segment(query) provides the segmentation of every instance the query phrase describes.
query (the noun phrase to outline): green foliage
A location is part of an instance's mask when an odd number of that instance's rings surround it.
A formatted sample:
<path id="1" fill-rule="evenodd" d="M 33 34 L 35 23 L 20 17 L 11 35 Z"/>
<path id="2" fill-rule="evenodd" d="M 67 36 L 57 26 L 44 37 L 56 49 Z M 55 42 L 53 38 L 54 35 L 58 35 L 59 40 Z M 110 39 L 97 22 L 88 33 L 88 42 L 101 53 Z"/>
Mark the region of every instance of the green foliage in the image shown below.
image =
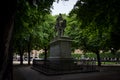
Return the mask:
<path id="1" fill-rule="evenodd" d="M 101 58 L 120 58 L 120 53 L 113 54 L 109 52 L 104 52 L 106 53 L 102 53 L 100 54 Z"/>
<path id="2" fill-rule="evenodd" d="M 18 3 L 16 15 L 15 21 L 14 34 L 14 49 L 18 50 L 17 49 L 18 45 L 23 46 L 24 44 L 24 49 L 26 50 L 24 50 L 25 52 L 28 47 L 28 45 L 30 46 L 30 50 L 35 49 L 39 49 L 44 47 L 42 46 L 48 46 L 49 41 L 50 41 L 53 36 L 53 31 L 54 33 L 53 29 L 54 17 L 53 17 L 50 15 L 47 14 L 50 12 L 50 7 L 52 6 L 53 0 L 48 0 L 40 2 L 39 1 L 34 3 L 32 6 L 30 3 L 30 1 L 20 0 L 22 1 L 18 1 Z M 43 5 L 40 5 L 41 4 Z"/>
<path id="3" fill-rule="evenodd" d="M 67 18 L 67 27 L 65 29 L 65 35 L 67 35 L 73 40 L 72 43 L 72 49 L 74 52 L 74 49 L 79 48 L 79 41 L 78 40 L 80 32 L 81 33 L 79 29 L 79 26 L 77 25 L 79 25 L 76 19 L 76 15 L 72 15 L 74 16 L 69 17 L 71 16 L 67 16 L 66 20 Z"/>
<path id="4" fill-rule="evenodd" d="M 45 57 L 45 53 L 44 52 L 39 54 L 39 58 L 44 58 Z M 47 57 L 49 57 L 49 53 L 48 52 Z"/>
<path id="5" fill-rule="evenodd" d="M 77 15 L 74 14 L 74 15 L 67 18 L 68 24 L 67 23 L 66 34 L 68 35 L 72 38 L 73 42 L 72 43 L 72 48 L 74 49 L 78 48 L 84 50 L 86 53 L 86 51 L 90 51 L 95 52 L 97 50 L 108 50 L 110 39 L 110 34 L 111 28 L 108 28 L 104 27 L 100 29 L 97 27 L 96 23 L 92 22 L 91 24 L 84 28 L 81 27 L 81 22 L 79 22 L 76 18 Z"/>
<path id="6" fill-rule="evenodd" d="M 55 21 L 55 18 L 54 17 L 50 15 L 46 15 L 45 17 L 45 21 L 40 25 L 38 26 L 41 27 L 41 32 L 38 34 L 40 35 L 38 39 L 39 39 L 39 46 L 40 44 L 41 48 L 44 48 L 46 45 L 47 49 L 51 40 L 52 39 L 53 39 L 55 33 L 54 32 L 54 27 L 55 23 L 54 25 Z M 37 42 L 37 44 L 38 44 L 38 43 Z"/>
<path id="7" fill-rule="evenodd" d="M 119 7 L 120 9 L 120 1 L 118 0 L 113 0 L 115 1 L 111 0 L 78 0 L 78 1 L 75 6 L 70 15 L 72 15 L 77 14 L 76 19 L 77 17 L 77 21 L 78 19 L 80 23 L 80 27 L 79 31 L 81 29 L 85 30 L 85 33 L 83 32 L 81 33 L 84 33 L 83 36 L 83 37 L 86 36 L 86 38 L 83 38 L 83 42 L 85 40 L 86 43 L 82 43 L 85 45 L 86 45 L 86 46 L 82 46 L 84 47 L 88 46 L 87 47 L 87 51 L 89 47 L 90 48 L 95 49 L 91 51 L 93 51 L 97 49 L 108 49 L 113 48 L 117 50 L 120 48 L 120 46 L 119 42 L 120 38 L 118 37 L 120 37 L 119 33 L 120 35 L 120 30 L 119 26 L 120 26 L 119 22 L 120 18 L 119 16 L 120 12 Z M 86 41 L 87 39 L 87 42 Z"/>
<path id="8" fill-rule="evenodd" d="M 101 59 L 108 58 L 120 58 L 120 53 L 112 54 L 110 52 L 106 52 L 104 53 L 100 53 L 100 55 Z M 89 58 L 92 59 L 93 58 L 97 58 L 96 55 L 97 54 L 91 53 L 87 52 L 89 53 L 84 54 L 85 58 Z M 78 59 L 80 59 L 82 54 L 80 54 L 72 53 L 72 57 Z"/>
<path id="9" fill-rule="evenodd" d="M 84 54 L 84 56 L 86 58 L 91 58 L 89 59 L 96 58 L 96 54 L 92 53 L 88 53 Z M 72 57 L 77 59 L 81 59 L 81 57 L 83 54 L 78 54 L 74 53 L 73 52 Z"/>
<path id="10" fill-rule="evenodd" d="M 85 56 L 91 58 L 89 59 L 96 58 L 96 54 L 92 53 L 86 53 Z"/>
<path id="11" fill-rule="evenodd" d="M 39 58 L 44 58 L 44 53 L 40 53 L 42 54 L 39 54 Z"/>
<path id="12" fill-rule="evenodd" d="M 72 58 L 79 59 L 81 58 L 81 54 L 76 54 L 72 53 Z"/>
<path id="13" fill-rule="evenodd" d="M 119 8 L 120 8 L 119 4 L 120 4 L 119 0 L 113 0 L 115 1 L 109 0 L 110 1 L 106 0 L 107 1 L 101 0 L 96 0 L 98 1 L 92 0 L 78 0 L 78 1 L 75 6 L 74 10 L 72 12 L 76 13 L 77 14 L 77 18 L 82 21 L 82 25 L 83 23 L 85 28 L 85 25 L 89 25 L 90 23 L 94 21 L 96 24 L 97 22 L 98 27 L 99 25 L 103 25 L 103 24 L 107 26 L 105 27 L 109 27 L 110 24 L 113 25 L 118 22 L 118 19 L 120 18 L 115 18 L 119 16 L 119 12 L 120 12 Z"/>

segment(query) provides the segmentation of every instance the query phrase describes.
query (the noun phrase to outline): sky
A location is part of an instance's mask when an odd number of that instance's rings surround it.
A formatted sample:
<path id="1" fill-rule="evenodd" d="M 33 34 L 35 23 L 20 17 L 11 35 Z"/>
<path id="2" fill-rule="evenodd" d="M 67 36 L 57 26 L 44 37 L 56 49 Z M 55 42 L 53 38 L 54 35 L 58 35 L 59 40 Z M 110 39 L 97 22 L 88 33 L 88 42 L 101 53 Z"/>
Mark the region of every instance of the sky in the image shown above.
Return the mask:
<path id="1" fill-rule="evenodd" d="M 52 10 L 51 14 L 54 15 L 58 15 L 59 13 L 66 14 L 67 14 L 73 9 L 74 5 L 77 1 L 78 0 L 74 0 L 64 1 L 65 0 L 62 1 L 60 0 L 58 3 L 56 2 L 53 3 L 53 9 L 50 10 Z"/>

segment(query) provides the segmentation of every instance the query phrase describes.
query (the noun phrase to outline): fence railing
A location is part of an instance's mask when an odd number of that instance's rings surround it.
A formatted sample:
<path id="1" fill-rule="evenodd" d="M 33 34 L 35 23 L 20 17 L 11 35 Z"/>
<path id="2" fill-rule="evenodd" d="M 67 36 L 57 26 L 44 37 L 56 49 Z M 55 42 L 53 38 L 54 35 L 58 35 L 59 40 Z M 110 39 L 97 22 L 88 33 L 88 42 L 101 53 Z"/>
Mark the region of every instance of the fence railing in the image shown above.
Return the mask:
<path id="1" fill-rule="evenodd" d="M 78 70 L 81 72 L 85 72 L 96 71 L 96 61 L 94 60 L 74 60 L 74 62 L 71 66 L 71 64 L 66 65 L 70 67 L 67 67 L 67 69 L 65 68 L 60 68 L 64 66 L 63 64 L 61 67 L 61 64 L 59 68 L 57 65 L 56 69 L 51 67 L 51 63 L 47 60 L 46 61 L 44 60 L 33 60 L 33 67 L 35 67 L 35 68 L 49 72 L 53 69 L 56 71 L 71 71 L 75 70 L 73 71 Z"/>
<path id="2" fill-rule="evenodd" d="M 106 58 L 102 58 L 100 59 L 102 64 L 107 64 L 105 63 L 109 64 L 108 63 L 112 65 L 113 64 L 120 64 L 120 58 L 112 58 L 104 57 Z M 83 60 L 79 59 L 80 61 L 84 61 L 85 60 L 90 61 L 90 60 L 95 63 L 97 64 L 97 59 L 95 58 L 86 58 Z"/>

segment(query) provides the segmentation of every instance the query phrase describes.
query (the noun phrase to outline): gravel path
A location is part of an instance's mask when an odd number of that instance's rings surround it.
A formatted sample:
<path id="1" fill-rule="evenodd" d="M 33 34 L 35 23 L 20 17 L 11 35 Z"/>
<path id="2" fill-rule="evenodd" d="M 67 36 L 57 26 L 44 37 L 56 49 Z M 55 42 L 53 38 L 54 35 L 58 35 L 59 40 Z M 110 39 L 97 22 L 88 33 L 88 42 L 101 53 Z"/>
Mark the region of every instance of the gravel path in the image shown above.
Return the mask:
<path id="1" fill-rule="evenodd" d="M 48 76 L 44 75 L 41 73 L 32 69 L 31 70 L 31 66 L 21 66 L 17 67 L 14 67 L 14 72 L 13 70 L 14 75 L 14 77 L 13 75 L 14 80 L 120 80 L 120 71 L 114 71 L 100 72 L 85 73 L 70 74 L 60 75 L 52 76 Z"/>

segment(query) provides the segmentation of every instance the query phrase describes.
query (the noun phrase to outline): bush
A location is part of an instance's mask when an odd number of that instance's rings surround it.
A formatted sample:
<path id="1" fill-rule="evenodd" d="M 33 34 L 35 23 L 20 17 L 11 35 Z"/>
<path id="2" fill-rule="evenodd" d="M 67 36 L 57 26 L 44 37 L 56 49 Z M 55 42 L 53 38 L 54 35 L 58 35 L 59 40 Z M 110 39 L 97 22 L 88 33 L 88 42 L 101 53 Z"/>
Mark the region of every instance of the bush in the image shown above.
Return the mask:
<path id="1" fill-rule="evenodd" d="M 81 55 L 81 54 L 72 53 L 72 58 L 79 59 L 80 59 Z"/>
<path id="2" fill-rule="evenodd" d="M 39 54 L 39 58 L 44 58 L 44 52 Z"/>
<path id="3" fill-rule="evenodd" d="M 45 54 L 44 52 L 39 54 L 39 58 L 44 58 Z M 47 58 L 49 55 L 49 53 L 47 53 Z"/>
<path id="4" fill-rule="evenodd" d="M 100 57 L 103 58 L 120 58 L 120 53 L 113 54 L 109 52 L 104 52 L 106 53 L 100 53 Z M 94 53 L 88 53 L 84 54 L 86 58 L 96 58 L 96 54 Z M 78 59 L 80 59 L 82 54 L 78 54 L 72 53 L 72 57 Z"/>

